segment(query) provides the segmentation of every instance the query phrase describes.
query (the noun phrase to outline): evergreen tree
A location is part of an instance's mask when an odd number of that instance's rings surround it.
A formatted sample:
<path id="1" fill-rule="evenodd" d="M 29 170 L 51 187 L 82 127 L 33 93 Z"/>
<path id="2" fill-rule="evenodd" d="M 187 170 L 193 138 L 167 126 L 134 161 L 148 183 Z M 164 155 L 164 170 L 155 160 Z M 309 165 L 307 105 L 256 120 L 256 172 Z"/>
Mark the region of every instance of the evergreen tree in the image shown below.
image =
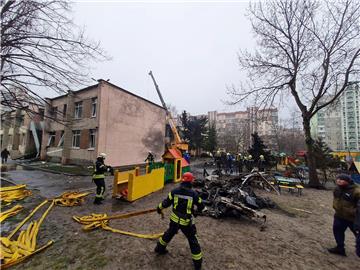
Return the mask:
<path id="1" fill-rule="evenodd" d="M 327 181 L 327 169 L 332 168 L 339 168 L 340 166 L 340 160 L 334 157 L 331 153 L 332 151 L 324 141 L 320 138 L 318 138 L 314 143 L 314 153 L 316 161 L 316 167 L 322 171 L 324 176 L 324 180 Z"/>
<path id="2" fill-rule="evenodd" d="M 183 139 L 189 142 L 189 145 L 190 149 L 194 149 L 194 150 L 198 151 L 205 146 L 205 140 L 207 132 L 207 117 L 205 116 L 198 118 L 192 117 L 184 110 L 181 115 L 180 118 L 182 129 L 181 127 L 182 139 Z"/>
<path id="3" fill-rule="evenodd" d="M 273 159 L 273 158 L 271 155 L 270 151 L 266 150 L 267 148 L 265 144 L 264 144 L 262 140 L 259 136 L 257 132 L 256 132 L 252 134 L 251 133 L 252 138 L 252 142 L 253 142 L 251 147 L 248 151 L 249 154 L 252 155 L 253 160 L 257 163 L 260 157 L 260 155 L 263 155 L 265 159 L 265 162 L 266 164 L 270 164 Z"/>
<path id="4" fill-rule="evenodd" d="M 216 129 L 214 124 L 210 124 L 209 129 L 208 127 L 207 137 L 205 141 L 205 150 L 213 153 L 217 147 L 217 134 Z"/>
<path id="5" fill-rule="evenodd" d="M 182 139 L 186 141 L 190 141 L 190 136 L 189 127 L 190 123 L 189 122 L 188 113 L 184 110 L 181 115 L 180 118 L 181 124 L 182 126 L 180 130 L 181 135 Z"/>
<path id="6" fill-rule="evenodd" d="M 199 150 L 205 146 L 205 137 L 207 133 L 207 126 L 206 128 L 207 122 L 207 117 L 201 117 L 199 118 L 193 118 L 189 120 L 189 127 L 190 143 L 190 147 L 198 152 Z"/>

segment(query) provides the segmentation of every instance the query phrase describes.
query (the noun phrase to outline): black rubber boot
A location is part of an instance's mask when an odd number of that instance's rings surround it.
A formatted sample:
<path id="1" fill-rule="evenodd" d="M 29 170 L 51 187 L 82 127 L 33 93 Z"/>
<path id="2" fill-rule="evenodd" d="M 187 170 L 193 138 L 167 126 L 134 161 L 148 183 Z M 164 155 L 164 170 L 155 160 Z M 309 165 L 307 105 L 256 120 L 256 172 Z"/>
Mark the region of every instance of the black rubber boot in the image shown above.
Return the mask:
<path id="1" fill-rule="evenodd" d="M 201 270 L 202 263 L 202 259 L 198 260 L 193 260 L 194 265 L 194 269 L 197 270 Z"/>
<path id="2" fill-rule="evenodd" d="M 94 201 L 94 204 L 98 205 L 102 204 L 101 199 L 97 197 L 96 197 Z"/>
<path id="3" fill-rule="evenodd" d="M 333 247 L 335 248 L 329 248 L 328 251 L 329 252 L 333 254 L 339 255 L 342 256 L 346 256 L 345 249 L 343 248 L 337 247 Z"/>
<path id="4" fill-rule="evenodd" d="M 159 243 L 158 242 L 154 250 L 157 254 L 163 255 L 168 253 L 168 250 L 165 248 L 167 247 L 165 247 Z"/>

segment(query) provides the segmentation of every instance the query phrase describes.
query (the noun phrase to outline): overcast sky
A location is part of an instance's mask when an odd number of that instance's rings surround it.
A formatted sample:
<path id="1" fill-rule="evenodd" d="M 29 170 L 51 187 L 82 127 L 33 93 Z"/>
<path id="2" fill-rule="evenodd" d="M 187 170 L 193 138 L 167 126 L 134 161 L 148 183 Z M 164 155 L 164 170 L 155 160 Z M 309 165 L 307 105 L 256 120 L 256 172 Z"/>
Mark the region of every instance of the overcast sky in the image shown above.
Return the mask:
<path id="1" fill-rule="evenodd" d="M 200 1 L 189 3 L 178 1 L 150 1 L 146 2 L 106 1 L 79 1 L 73 6 L 75 23 L 84 26 L 89 37 L 101 41 L 102 46 L 113 59 L 110 61 L 98 64 L 94 67 L 93 74 L 94 78 L 110 79 L 112 83 L 159 104 L 160 102 L 148 71 L 152 70 L 166 103 L 174 105 L 180 113 L 183 109 L 194 115 L 206 113 L 213 110 L 222 111 L 232 111 L 244 109 L 244 105 L 234 107 L 225 105 L 222 101 L 228 99 L 226 92 L 226 85 L 237 84 L 246 78 L 241 76 L 237 59 L 238 49 L 253 48 L 255 43 L 248 18 L 244 16 L 248 5 L 248 1 L 224 1 L 218 2 Z"/>

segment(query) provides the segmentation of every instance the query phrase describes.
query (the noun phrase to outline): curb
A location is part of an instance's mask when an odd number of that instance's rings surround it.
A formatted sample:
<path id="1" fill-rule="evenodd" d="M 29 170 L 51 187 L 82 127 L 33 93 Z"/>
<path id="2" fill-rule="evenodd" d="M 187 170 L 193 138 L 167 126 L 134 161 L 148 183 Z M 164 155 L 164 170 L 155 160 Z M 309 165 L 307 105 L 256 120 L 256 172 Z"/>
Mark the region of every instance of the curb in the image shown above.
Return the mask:
<path id="1" fill-rule="evenodd" d="M 21 163 L 15 162 L 18 165 L 22 166 L 26 168 L 30 168 L 36 170 L 38 170 L 55 174 L 61 174 L 67 176 L 91 176 L 91 174 L 75 174 L 63 172 L 56 171 L 48 169 L 42 168 Z"/>

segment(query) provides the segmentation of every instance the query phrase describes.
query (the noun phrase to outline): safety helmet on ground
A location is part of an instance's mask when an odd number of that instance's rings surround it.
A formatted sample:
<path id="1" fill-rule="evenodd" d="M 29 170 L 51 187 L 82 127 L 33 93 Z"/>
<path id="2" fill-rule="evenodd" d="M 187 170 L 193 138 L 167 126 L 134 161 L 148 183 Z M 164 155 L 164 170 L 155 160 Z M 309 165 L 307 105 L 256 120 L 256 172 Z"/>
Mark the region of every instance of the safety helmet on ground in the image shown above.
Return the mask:
<path id="1" fill-rule="evenodd" d="M 97 156 L 100 157 L 104 159 L 106 158 L 106 154 L 105 153 L 101 153 Z"/>
<path id="2" fill-rule="evenodd" d="M 248 158 L 251 159 L 252 159 L 252 155 L 249 155 Z"/>
<path id="3" fill-rule="evenodd" d="M 182 178 L 182 182 L 190 182 L 190 183 L 194 181 L 195 177 L 194 176 L 191 172 L 187 172 L 183 174 Z"/>
<path id="4" fill-rule="evenodd" d="M 264 159 L 264 156 L 262 155 L 260 155 L 260 159 Z"/>

